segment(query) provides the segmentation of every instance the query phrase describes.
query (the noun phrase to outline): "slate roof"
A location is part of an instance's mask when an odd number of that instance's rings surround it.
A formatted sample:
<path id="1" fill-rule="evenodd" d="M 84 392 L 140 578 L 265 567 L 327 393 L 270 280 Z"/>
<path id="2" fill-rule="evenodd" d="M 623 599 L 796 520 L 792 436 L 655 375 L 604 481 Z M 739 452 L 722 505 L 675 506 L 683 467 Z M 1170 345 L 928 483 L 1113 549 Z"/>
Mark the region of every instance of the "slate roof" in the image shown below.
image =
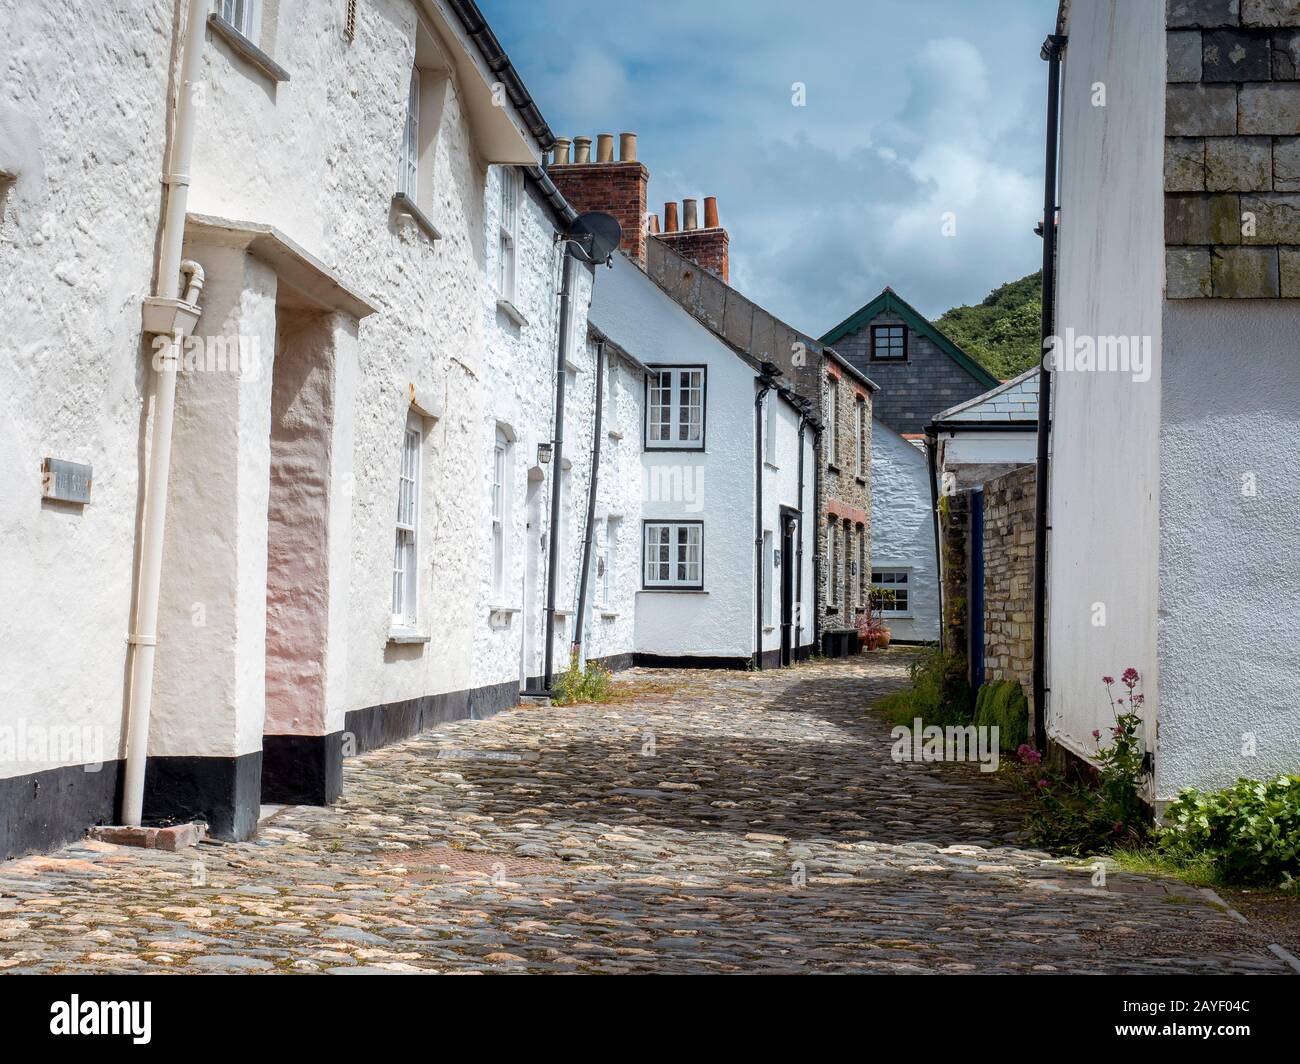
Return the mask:
<path id="1" fill-rule="evenodd" d="M 946 427 L 967 424 L 1006 424 L 1010 427 L 1036 426 L 1038 416 L 1039 368 L 1036 366 L 980 395 L 955 406 L 935 416 L 932 423 Z"/>

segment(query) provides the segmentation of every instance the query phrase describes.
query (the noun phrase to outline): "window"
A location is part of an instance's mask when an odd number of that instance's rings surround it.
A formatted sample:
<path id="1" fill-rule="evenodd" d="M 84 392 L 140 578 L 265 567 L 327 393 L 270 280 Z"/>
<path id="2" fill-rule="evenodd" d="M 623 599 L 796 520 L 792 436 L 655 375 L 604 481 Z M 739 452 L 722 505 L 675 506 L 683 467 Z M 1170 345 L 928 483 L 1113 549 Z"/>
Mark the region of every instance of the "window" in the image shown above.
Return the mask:
<path id="1" fill-rule="evenodd" d="M 836 541 L 837 535 L 837 526 L 833 519 L 827 526 L 827 607 L 836 607 L 839 601 L 838 592 L 838 554 Z"/>
<path id="2" fill-rule="evenodd" d="M 616 360 L 608 355 L 607 351 L 606 380 L 603 417 L 607 432 L 611 435 L 616 436 L 622 435 L 619 425 L 620 376 Z"/>
<path id="3" fill-rule="evenodd" d="M 419 496 L 422 434 L 419 426 L 409 421 L 403 437 L 400 460 L 392 593 L 392 620 L 395 625 L 414 628 L 417 622 L 418 573 L 417 556 L 420 500 Z"/>
<path id="4" fill-rule="evenodd" d="M 765 398 L 765 417 L 764 434 L 765 442 L 764 461 L 773 466 L 777 465 L 777 405 L 778 399 L 775 393 L 769 393 Z"/>
<path id="5" fill-rule="evenodd" d="M 254 44 L 259 44 L 261 18 L 260 13 L 261 0 L 216 0 L 214 7 L 216 13 L 237 31 Z"/>
<path id="6" fill-rule="evenodd" d="M 907 331 L 904 325 L 873 325 L 871 329 L 871 339 L 872 361 L 898 361 L 907 359 Z"/>
<path id="7" fill-rule="evenodd" d="M 610 578 L 609 567 L 609 554 L 606 521 L 598 520 L 595 525 L 594 534 L 594 580 L 595 604 L 598 609 L 608 607 Z"/>
<path id="8" fill-rule="evenodd" d="M 644 587 L 648 589 L 657 588 L 702 589 L 702 522 L 681 522 L 675 523 L 645 522 L 645 550 Z"/>
<path id="9" fill-rule="evenodd" d="M 775 624 L 776 611 L 775 606 L 774 556 L 773 535 L 771 531 L 765 530 L 762 535 L 763 586 L 764 606 L 763 624 L 770 627 Z"/>
<path id="10" fill-rule="evenodd" d="M 511 303 L 515 300 L 516 280 L 516 249 L 521 182 L 518 169 L 504 166 L 501 170 L 501 195 L 499 225 L 499 248 L 497 288 L 499 298 Z"/>
<path id="11" fill-rule="evenodd" d="M 498 427 L 495 437 L 491 487 L 492 591 L 499 603 L 505 589 L 505 576 L 507 565 L 507 522 L 509 515 L 510 454 L 511 448 L 508 435 Z"/>
<path id="12" fill-rule="evenodd" d="M 860 477 L 866 477 L 870 459 L 867 442 L 868 438 L 867 429 L 866 404 L 864 400 L 859 398 L 855 405 L 856 474 Z"/>
<path id="13" fill-rule="evenodd" d="M 652 371 L 648 384 L 646 448 L 703 449 L 705 401 L 705 367 L 664 367 Z"/>
<path id="14" fill-rule="evenodd" d="M 858 528 L 859 540 L 859 553 L 857 589 L 857 603 L 859 607 L 866 608 L 869 603 L 870 586 L 868 579 L 868 540 L 865 527 L 859 524 Z"/>
<path id="15" fill-rule="evenodd" d="M 882 616 L 910 616 L 909 599 L 909 581 L 910 571 L 906 569 L 878 569 L 872 571 L 873 597 L 880 603 Z"/>
<path id="16" fill-rule="evenodd" d="M 833 377 L 828 380 L 827 387 L 827 403 L 828 407 L 826 421 L 829 438 L 828 463 L 837 466 L 839 462 L 839 380 Z"/>
<path id="17" fill-rule="evenodd" d="M 412 201 L 416 201 L 418 184 L 420 73 L 419 68 L 412 68 L 410 83 L 408 91 L 408 102 L 399 162 L 398 185 L 398 192 L 405 195 Z"/>

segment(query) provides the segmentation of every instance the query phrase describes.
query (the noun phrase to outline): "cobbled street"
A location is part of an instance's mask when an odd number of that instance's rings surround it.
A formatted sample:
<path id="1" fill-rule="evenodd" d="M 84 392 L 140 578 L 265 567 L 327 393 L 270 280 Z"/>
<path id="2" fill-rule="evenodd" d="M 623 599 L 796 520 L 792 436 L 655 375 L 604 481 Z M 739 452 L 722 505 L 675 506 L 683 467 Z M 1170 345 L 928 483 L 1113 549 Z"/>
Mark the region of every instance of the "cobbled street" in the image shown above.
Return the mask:
<path id="1" fill-rule="evenodd" d="M 9 972 L 376 972 L 513 973 L 522 972 L 1008 972 L 1213 973 L 1289 971 L 1252 928 L 1237 923 L 1190 886 L 1114 872 L 1096 889 L 1090 871 L 1025 848 L 1019 838 L 1023 799 L 975 765 L 898 764 L 891 760 L 889 726 L 867 708 L 879 695 L 906 682 L 907 653 L 894 652 L 767 673 L 632 671 L 617 678 L 636 687 L 629 700 L 604 706 L 520 707 L 485 721 L 460 721 L 345 763 L 345 797 L 332 808 L 291 807 L 271 812 L 252 843 L 206 843 L 176 854 L 87 842 L 0 865 L 0 968 Z"/>

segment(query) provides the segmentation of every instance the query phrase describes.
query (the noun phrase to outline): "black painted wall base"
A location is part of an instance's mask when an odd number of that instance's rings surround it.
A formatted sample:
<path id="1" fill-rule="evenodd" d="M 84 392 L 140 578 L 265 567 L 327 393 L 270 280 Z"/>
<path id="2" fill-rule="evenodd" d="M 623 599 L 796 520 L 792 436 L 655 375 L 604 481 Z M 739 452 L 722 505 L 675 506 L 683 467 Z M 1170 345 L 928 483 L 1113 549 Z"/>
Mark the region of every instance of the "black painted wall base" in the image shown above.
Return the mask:
<path id="1" fill-rule="evenodd" d="M 25 775 L 0 779 L 0 860 L 25 854 L 52 850 L 82 837 L 89 826 L 115 823 L 120 805 L 123 765 L 121 761 L 103 763 L 97 771 L 89 772 L 82 766 L 62 766 Z"/>
<path id="2" fill-rule="evenodd" d="M 264 735 L 263 740 L 263 755 L 261 785 L 261 801 L 271 804 L 311 805 L 330 805 L 341 796 L 344 733 L 340 731 L 321 736 L 291 735 Z"/>
<path id="3" fill-rule="evenodd" d="M 146 824 L 177 823 L 206 820 L 210 834 L 218 838 L 237 841 L 250 838 L 255 832 L 260 813 L 262 754 L 260 750 L 236 757 L 197 757 L 151 756 L 147 762 L 145 775 L 144 820 Z"/>
<path id="4" fill-rule="evenodd" d="M 657 668 L 688 669 L 693 668 L 710 669 L 747 670 L 752 667 L 753 661 L 752 657 L 696 656 L 678 656 L 637 653 L 634 656 L 634 664 L 639 667 Z"/>
<path id="5" fill-rule="evenodd" d="M 347 712 L 343 731 L 354 738 L 353 752 L 360 753 L 397 742 L 442 723 L 466 718 L 483 719 L 519 703 L 519 682 L 516 680 L 477 689 L 424 696 Z"/>

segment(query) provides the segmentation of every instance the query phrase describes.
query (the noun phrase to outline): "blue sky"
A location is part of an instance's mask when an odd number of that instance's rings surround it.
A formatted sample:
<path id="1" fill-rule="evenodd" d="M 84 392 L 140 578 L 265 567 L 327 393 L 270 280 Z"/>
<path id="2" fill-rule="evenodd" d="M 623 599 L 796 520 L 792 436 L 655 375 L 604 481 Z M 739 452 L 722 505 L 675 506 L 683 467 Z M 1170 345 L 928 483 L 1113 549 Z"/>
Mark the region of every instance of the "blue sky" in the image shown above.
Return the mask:
<path id="1" fill-rule="evenodd" d="M 717 195 L 721 223 L 730 231 L 732 285 L 797 327 L 819 335 L 889 285 L 929 316 L 983 298 L 993 287 L 1031 272 L 1041 263 L 1041 242 L 1031 233 L 1040 213 L 1046 66 L 1037 50 L 1054 23 L 1055 0 L 576 0 L 478 0 L 557 136 L 633 131 L 639 135 L 639 156 L 651 172 L 650 207 L 661 211 L 665 200 Z M 806 86 L 806 106 L 792 105 L 796 81 Z M 955 215 L 955 236 L 942 235 L 947 212 Z"/>

